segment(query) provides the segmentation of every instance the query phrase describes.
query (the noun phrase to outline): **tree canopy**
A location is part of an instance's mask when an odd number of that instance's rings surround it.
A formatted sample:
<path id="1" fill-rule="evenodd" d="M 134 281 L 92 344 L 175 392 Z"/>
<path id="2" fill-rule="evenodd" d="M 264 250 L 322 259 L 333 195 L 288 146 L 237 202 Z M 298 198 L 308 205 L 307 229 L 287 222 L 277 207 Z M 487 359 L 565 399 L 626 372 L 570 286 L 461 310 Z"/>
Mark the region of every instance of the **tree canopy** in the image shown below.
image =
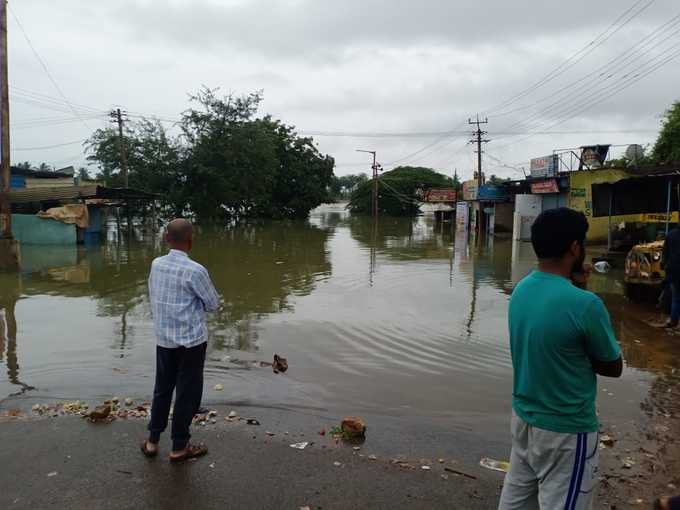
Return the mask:
<path id="1" fill-rule="evenodd" d="M 419 210 L 418 194 L 433 188 L 442 188 L 453 187 L 454 183 L 452 179 L 430 168 L 403 166 L 384 173 L 379 177 L 379 211 L 381 215 L 398 216 L 415 216 Z M 366 214 L 371 214 L 372 202 L 373 182 L 369 180 L 361 184 L 352 194 L 348 207 L 353 213 Z"/>
<path id="2" fill-rule="evenodd" d="M 652 160 L 656 163 L 671 163 L 680 162 L 680 101 L 676 101 L 665 113 L 664 119 L 662 122 L 662 127 L 651 154 Z"/>
<path id="3" fill-rule="evenodd" d="M 218 96 L 214 90 L 204 89 L 190 98 L 195 108 L 187 109 L 178 125 L 182 135 L 171 137 L 159 121 L 145 119 L 125 124 L 124 143 L 128 161 L 129 186 L 161 194 L 175 215 L 192 214 L 200 221 L 223 221 L 227 219 L 250 217 L 305 217 L 311 209 L 326 201 L 333 176 L 334 159 L 320 153 L 311 138 L 298 136 L 294 129 L 268 116 L 256 117 L 263 95 L 259 92 L 239 97 L 231 95 Z M 97 130 L 87 144 L 89 161 L 99 167 L 99 178 L 114 186 L 122 185 L 119 138 L 116 129 Z"/>

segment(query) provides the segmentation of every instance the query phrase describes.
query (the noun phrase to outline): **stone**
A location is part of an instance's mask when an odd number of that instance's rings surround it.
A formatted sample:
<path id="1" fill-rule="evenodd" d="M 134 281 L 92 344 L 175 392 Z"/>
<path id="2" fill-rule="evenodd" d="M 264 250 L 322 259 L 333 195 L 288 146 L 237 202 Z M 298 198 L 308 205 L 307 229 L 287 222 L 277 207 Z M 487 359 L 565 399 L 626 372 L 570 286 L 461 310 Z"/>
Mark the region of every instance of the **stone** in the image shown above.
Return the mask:
<path id="1" fill-rule="evenodd" d="M 347 417 L 341 421 L 341 427 L 344 434 L 348 437 L 353 438 L 364 437 L 366 432 L 366 425 L 363 419 L 356 417 Z"/>

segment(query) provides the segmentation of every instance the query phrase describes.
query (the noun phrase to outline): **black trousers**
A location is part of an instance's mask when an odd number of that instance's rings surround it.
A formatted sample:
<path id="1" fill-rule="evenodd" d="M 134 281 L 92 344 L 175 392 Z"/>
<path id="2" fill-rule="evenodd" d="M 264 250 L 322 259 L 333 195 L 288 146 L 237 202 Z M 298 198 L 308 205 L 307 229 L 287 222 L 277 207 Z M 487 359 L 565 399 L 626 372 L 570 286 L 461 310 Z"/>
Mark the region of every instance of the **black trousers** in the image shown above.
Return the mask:
<path id="1" fill-rule="evenodd" d="M 200 407 L 203 389 L 203 373 L 207 346 L 207 342 L 191 348 L 166 348 L 157 346 L 156 357 L 156 375 L 154 393 L 151 411 L 151 419 L 148 429 L 150 433 L 149 442 L 158 443 L 161 435 L 167 427 L 173 392 L 176 391 L 171 433 L 174 451 L 183 450 L 188 443 L 190 438 L 189 428 L 195 415 Z"/>

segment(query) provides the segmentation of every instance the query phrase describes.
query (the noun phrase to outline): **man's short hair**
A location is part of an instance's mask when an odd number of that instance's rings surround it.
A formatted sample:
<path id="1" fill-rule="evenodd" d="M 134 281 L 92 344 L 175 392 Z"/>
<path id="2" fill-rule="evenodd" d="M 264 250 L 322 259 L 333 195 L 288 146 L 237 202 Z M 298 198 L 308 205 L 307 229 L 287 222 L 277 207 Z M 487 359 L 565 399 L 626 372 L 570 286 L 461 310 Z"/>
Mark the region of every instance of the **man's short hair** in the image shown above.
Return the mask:
<path id="1" fill-rule="evenodd" d="M 584 213 L 563 207 L 544 211 L 538 216 L 531 228 L 531 240 L 536 256 L 540 259 L 558 259 L 567 253 L 574 241 L 584 244 L 589 225 Z"/>
<path id="2" fill-rule="evenodd" d="M 175 243 L 185 243 L 191 238 L 193 231 L 193 227 L 190 221 L 181 218 L 171 221 L 166 228 L 167 235 L 169 240 Z"/>

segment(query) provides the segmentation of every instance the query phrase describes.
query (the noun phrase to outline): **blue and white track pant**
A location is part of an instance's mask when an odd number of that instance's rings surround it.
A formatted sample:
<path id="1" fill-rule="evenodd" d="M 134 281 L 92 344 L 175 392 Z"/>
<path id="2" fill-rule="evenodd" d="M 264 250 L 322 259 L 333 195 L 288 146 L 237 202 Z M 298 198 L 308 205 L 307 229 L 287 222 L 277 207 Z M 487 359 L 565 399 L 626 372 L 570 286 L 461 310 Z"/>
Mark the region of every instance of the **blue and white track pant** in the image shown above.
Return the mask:
<path id="1" fill-rule="evenodd" d="M 501 496 L 499 510 L 588 510 L 592 508 L 598 474 L 599 444 L 597 432 L 573 434 L 553 432 L 530 426 L 513 413 L 511 429 L 512 433 L 512 448 L 509 471 L 506 476 Z"/>

